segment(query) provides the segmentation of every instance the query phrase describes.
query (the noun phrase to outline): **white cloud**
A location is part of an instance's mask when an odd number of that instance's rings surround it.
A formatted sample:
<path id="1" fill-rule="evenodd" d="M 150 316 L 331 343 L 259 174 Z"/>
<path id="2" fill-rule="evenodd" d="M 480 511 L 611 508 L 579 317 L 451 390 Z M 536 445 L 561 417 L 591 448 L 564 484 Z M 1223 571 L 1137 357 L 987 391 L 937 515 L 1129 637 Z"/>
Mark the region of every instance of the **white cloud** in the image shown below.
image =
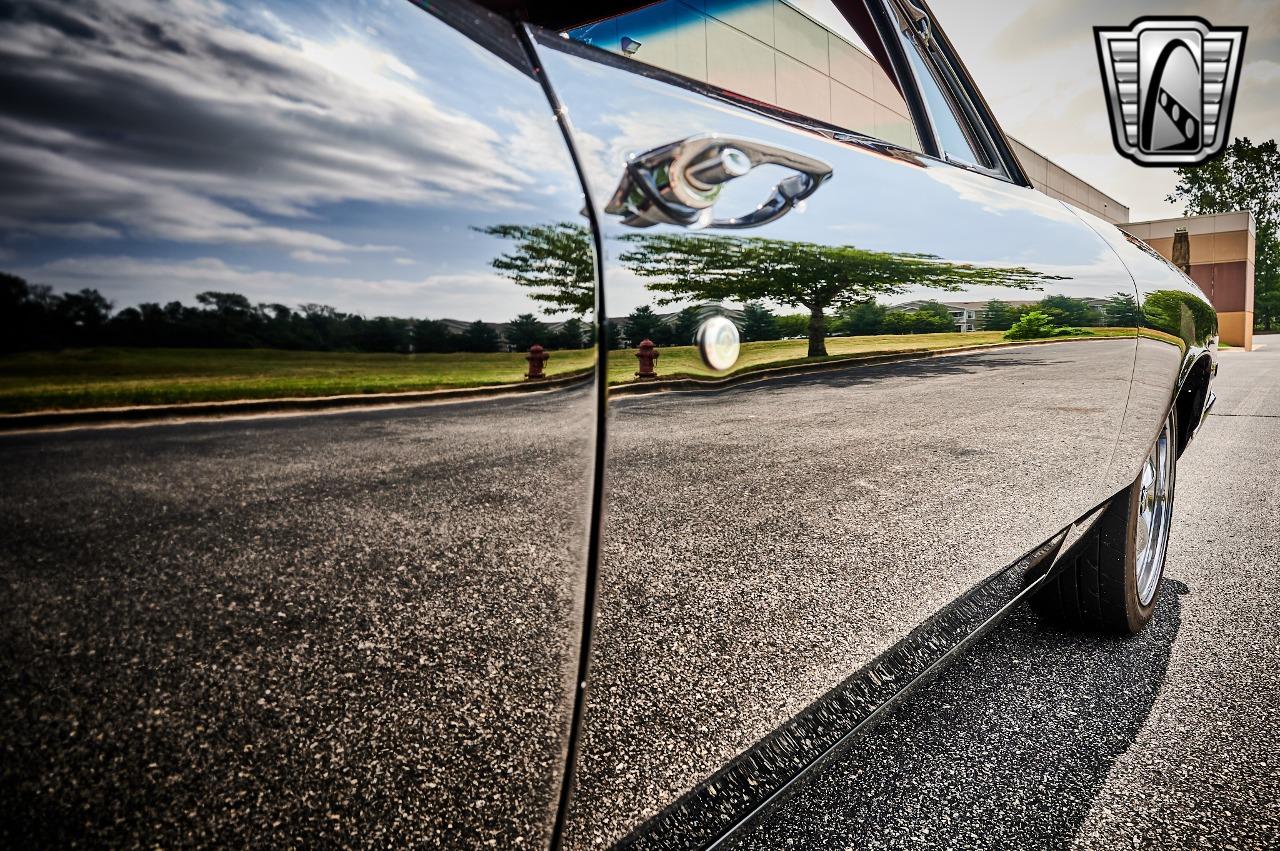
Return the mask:
<path id="1" fill-rule="evenodd" d="M 390 250 L 389 246 L 351 245 L 317 232 L 317 206 L 348 201 L 404 205 L 445 204 L 489 210 L 516 207 L 528 196 L 564 185 L 526 167 L 562 168 L 567 156 L 548 115 L 524 115 L 508 109 L 495 118 L 441 107 L 405 60 L 339 29 L 324 36 L 302 37 L 272 14 L 256 18 L 271 36 L 236 28 L 229 8 L 185 1 L 168 5 L 115 0 L 57 7 L 59 27 L 42 24 L 34 14 L 0 21 L 0 85 L 44 106 L 39 109 L 9 109 L 0 123 L 0 177 L 7 189 L 0 227 L 73 237 L 117 233 L 185 242 L 271 245 L 302 253 Z M 74 40 L 76 27 L 93 31 L 93 43 Z M 289 219 L 290 223 L 265 222 L 263 215 Z"/>
<path id="2" fill-rule="evenodd" d="M 19 233 L 55 237 L 63 239 L 119 239 L 122 235 L 118 229 L 104 226 L 94 222 L 70 222 L 66 223 L 46 222 L 35 222 L 18 227 Z"/>
<path id="3" fill-rule="evenodd" d="M 348 258 L 337 255 L 329 254 L 324 254 L 306 249 L 291 251 L 290 256 L 296 260 L 302 262 L 324 264 L 336 264 L 349 263 Z"/>

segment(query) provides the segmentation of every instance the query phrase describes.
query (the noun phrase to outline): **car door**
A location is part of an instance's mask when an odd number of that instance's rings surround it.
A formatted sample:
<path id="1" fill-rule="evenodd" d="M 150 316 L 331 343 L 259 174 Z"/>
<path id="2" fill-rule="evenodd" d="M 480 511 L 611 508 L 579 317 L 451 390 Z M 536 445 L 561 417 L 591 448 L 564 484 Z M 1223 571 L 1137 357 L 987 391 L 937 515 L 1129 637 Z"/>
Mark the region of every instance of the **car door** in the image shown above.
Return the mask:
<path id="1" fill-rule="evenodd" d="M 127 405 L 91 415 L 132 425 L 68 430 L 74 411 L 41 414 L 61 429 L 0 434 L 0 648 L 5 846 L 547 847 L 560 798 L 576 691 L 596 459 L 595 273 L 580 181 L 542 85 L 513 24 L 467 3 L 383 4 L 29 3 L 1 14 L 4 89 L 0 282 L 30 320 L 3 344 L 7 411 L 60 392 L 64 407 Z M 566 245 L 570 263 L 552 268 L 570 297 L 540 302 L 526 245 Z M 106 312 L 101 323 L 59 324 L 55 306 L 77 298 Z"/>
<path id="2" fill-rule="evenodd" d="M 569 126 L 602 236 L 604 305 L 610 327 L 606 499 L 584 728 L 564 846 L 702 847 L 720 837 L 1008 603 L 1053 538 L 1118 490 L 1111 464 L 1134 364 L 1135 329 L 1108 325 L 1102 306 L 1111 298 L 1132 306 L 1135 285 L 1114 252 L 1067 205 L 1031 190 L 921 5 L 798 2 L 660 2 L 594 21 L 525 9 L 540 63 Z M 727 316 L 749 335 L 732 367 L 719 373 L 698 359 L 691 332 L 712 315 Z M 1005 341 L 1003 331 L 961 332 L 966 312 L 1032 314 L 1024 341 Z M 1094 325 L 1072 332 L 1070 310 Z"/>

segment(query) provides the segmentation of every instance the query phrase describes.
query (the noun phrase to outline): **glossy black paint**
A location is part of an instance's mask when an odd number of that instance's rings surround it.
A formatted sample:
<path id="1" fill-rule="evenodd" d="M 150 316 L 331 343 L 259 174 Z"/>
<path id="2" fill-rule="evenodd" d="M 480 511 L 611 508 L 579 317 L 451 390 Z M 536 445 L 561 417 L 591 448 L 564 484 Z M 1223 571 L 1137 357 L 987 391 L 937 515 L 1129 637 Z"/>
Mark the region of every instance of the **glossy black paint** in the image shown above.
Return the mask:
<path id="1" fill-rule="evenodd" d="M 486 376 L 482 390 L 425 389 L 412 406 L 0 438 L 5 682 L 6 798 L 19 803 L 17 841 L 61 845 L 78 838 L 145 843 L 701 848 L 721 843 L 924 681 L 1043 581 L 1055 556 L 1135 474 L 1171 404 L 1202 410 L 1215 355 L 1216 318 L 1190 280 L 1114 227 L 1023 187 L 1016 162 L 1004 163 L 1012 181 L 940 160 L 932 132 L 921 134 L 925 154 L 518 24 L 465 2 L 256 9 L 195 3 L 178 11 L 142 1 L 20 13 L 3 21 L 8 126 L 2 267 L 61 289 L 100 286 L 122 305 L 235 288 L 274 304 L 332 301 L 344 313 L 458 320 L 455 341 L 530 312 L 592 331 L 585 348 L 552 348 L 553 381 L 530 388 L 520 352 L 403 353 L 431 376 L 451 358 Z M 788 304 L 768 283 L 797 256 L 867 275 L 866 292 L 897 301 L 1133 297 L 1140 325 L 1024 342 L 817 337 L 808 352 L 747 346 L 727 377 L 663 351 L 656 382 L 634 381 L 634 352 L 610 347 L 607 327 L 641 304 L 691 304 L 722 271 L 753 282 L 709 312 L 749 300 Z M 634 226 L 606 209 L 633 155 L 709 132 L 758 141 L 832 167 L 804 204 L 742 233 Z M 928 116 L 884 4 L 853 10 L 891 44 L 872 47 L 900 73 L 918 124 Z M 717 213 L 750 211 L 787 173 L 768 165 L 726 185 Z M 967 75 L 955 68 L 1003 159 L 1013 157 Z M 534 279 L 521 253 L 549 247 L 554 273 Z M 124 90 L 128 78 L 146 97 L 101 108 L 103 90 Z M 810 311 L 812 324 L 850 299 L 836 296 Z M 54 166 L 35 153 L 55 136 Z"/>
<path id="2" fill-rule="evenodd" d="M 85 414 L 77 421 L 137 419 L 133 427 L 0 436 L 1 552 L 4 837 L 12 847 L 93 845 L 545 847 L 550 843 L 570 741 L 588 576 L 600 403 L 590 331 L 596 317 L 594 272 L 581 287 L 587 298 L 552 317 L 495 262 L 513 249 L 500 227 L 539 229 L 569 221 L 589 235 L 581 184 L 544 88 L 512 23 L 466 3 L 280 4 L 138 3 L 29 4 L 1 16 L 4 109 L 0 269 L 59 291 L 97 288 L 120 309 L 146 302 L 187 306 L 146 312 L 207 330 L 210 363 L 251 363 L 220 380 L 254 398 L 254 358 L 277 365 L 323 357 L 313 379 L 321 385 L 354 363 L 373 375 L 354 398 L 242 406 L 220 402 L 176 411 L 189 422 L 156 423 L 153 409 Z M 520 314 L 582 322 L 576 349 L 536 338 L 552 350 L 545 382 L 525 381 L 525 351 L 498 352 L 495 333 Z M 317 356 L 317 343 L 281 344 L 282 328 L 345 333 Z M 368 395 L 381 378 L 407 382 L 410 397 Z M 223 314 L 194 300 L 208 291 L 237 294 Z M 180 337 L 138 356 L 189 357 Z M 395 339 L 385 345 L 367 331 L 385 316 Z M 258 347 L 217 335 L 234 325 Z"/>
<path id="3" fill-rule="evenodd" d="M 566 839 L 570 848 L 619 841 L 779 725 L 818 700 L 914 628 L 922 611 L 938 611 L 1104 500 L 1134 363 L 1136 333 L 1114 328 L 1109 337 L 1025 346 L 877 367 L 836 359 L 805 373 L 747 372 L 737 385 L 678 378 L 693 392 L 653 394 L 656 388 L 623 386 L 610 408 L 606 514 L 585 732 Z M 700 102 L 649 70 L 633 75 L 615 61 L 551 35 L 539 40 L 541 64 L 562 101 L 580 149 L 603 152 L 584 164 L 593 198 L 608 197 L 625 171 L 622 157 L 704 131 L 757 140 L 833 165 L 835 175 L 808 200 L 805 213 L 786 216 L 748 238 L 688 233 L 662 225 L 638 231 L 604 212 L 605 292 L 614 318 L 654 296 L 646 284 L 650 251 L 698 262 L 703 250 L 813 252 L 820 257 L 853 256 L 855 263 L 890 263 L 895 251 L 933 258 L 954 274 L 960 299 L 1136 295 L 1130 275 L 1112 250 L 1071 210 L 1028 189 L 904 151 L 830 140 L 709 101 Z M 752 174 L 728 186 L 716 206 L 717 217 L 750 207 L 778 177 Z M 888 357 L 911 346 L 888 339 L 870 347 Z M 750 564 L 752 595 L 735 588 Z M 1015 504 L 1023 515 L 1012 525 L 1007 514 Z M 1063 435 L 1051 447 L 1043 435 Z"/>

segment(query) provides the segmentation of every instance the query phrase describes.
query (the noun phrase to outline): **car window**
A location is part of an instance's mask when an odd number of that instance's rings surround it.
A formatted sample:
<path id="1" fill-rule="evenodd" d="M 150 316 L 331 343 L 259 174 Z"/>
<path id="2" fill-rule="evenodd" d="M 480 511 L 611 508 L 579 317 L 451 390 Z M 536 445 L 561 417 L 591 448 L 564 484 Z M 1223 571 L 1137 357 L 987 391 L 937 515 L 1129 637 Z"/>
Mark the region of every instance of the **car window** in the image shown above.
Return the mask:
<path id="1" fill-rule="evenodd" d="M 939 146 L 948 159 L 990 170 L 998 168 L 998 161 L 984 131 L 976 110 L 963 93 L 963 89 L 932 34 L 930 20 L 915 4 L 894 4 L 903 47 L 919 89 L 926 103 Z"/>
<path id="2" fill-rule="evenodd" d="M 915 150 L 921 149 L 907 106 L 891 74 L 885 72 L 849 20 L 828 0 L 711 0 L 694 5 L 678 0 L 670 0 L 562 30 L 565 36 L 765 104 Z"/>

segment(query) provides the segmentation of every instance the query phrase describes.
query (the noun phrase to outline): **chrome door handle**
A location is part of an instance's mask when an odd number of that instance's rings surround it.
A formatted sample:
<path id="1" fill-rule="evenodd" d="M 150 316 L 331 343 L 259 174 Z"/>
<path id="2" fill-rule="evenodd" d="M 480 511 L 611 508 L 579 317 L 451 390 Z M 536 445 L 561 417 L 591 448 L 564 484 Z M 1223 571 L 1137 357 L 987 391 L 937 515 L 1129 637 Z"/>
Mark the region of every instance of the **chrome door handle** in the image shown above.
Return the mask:
<path id="1" fill-rule="evenodd" d="M 673 224 L 693 228 L 737 229 L 755 227 L 778 219 L 815 192 L 820 185 L 832 176 L 833 170 L 827 163 L 795 152 L 751 140 L 706 134 L 691 137 L 630 157 L 622 180 L 605 209 L 607 213 L 623 216 L 623 224 L 635 227 L 648 227 L 658 224 Z M 782 165 L 796 172 L 777 183 L 768 198 L 755 209 L 742 215 L 728 218 L 715 218 L 713 208 L 724 184 L 764 164 Z"/>

